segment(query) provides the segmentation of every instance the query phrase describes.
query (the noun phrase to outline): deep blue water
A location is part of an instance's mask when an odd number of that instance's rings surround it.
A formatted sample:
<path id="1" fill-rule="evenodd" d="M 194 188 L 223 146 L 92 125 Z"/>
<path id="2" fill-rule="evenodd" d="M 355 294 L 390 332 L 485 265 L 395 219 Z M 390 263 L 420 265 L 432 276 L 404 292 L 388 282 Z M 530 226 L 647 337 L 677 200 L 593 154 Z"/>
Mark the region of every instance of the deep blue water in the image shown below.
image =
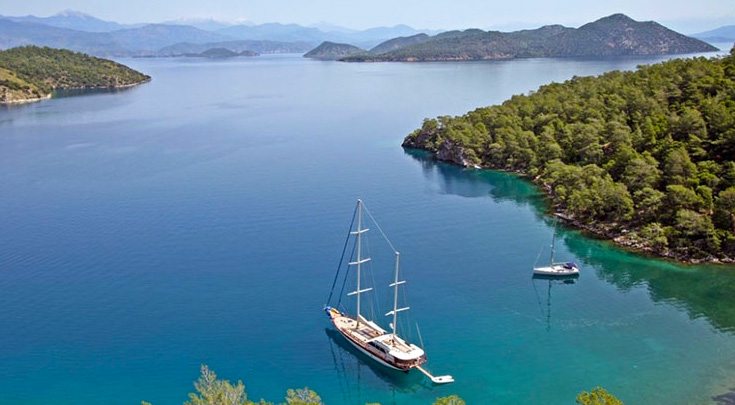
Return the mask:
<path id="1" fill-rule="evenodd" d="M 532 90 L 544 83 L 649 63 L 654 59 L 594 61 L 540 59 L 474 63 L 395 64 L 354 64 L 309 61 L 296 56 L 264 56 L 223 61 L 188 59 L 142 59 L 122 61 L 154 77 L 150 83 L 126 91 L 57 98 L 39 103 L 0 110 L 0 375 L 0 404 L 131 404 L 146 400 L 158 405 L 183 403 L 203 362 L 224 378 L 244 381 L 251 399 L 281 400 L 287 388 L 310 386 L 329 404 L 430 403 L 435 397 L 457 393 L 473 404 L 571 404 L 579 391 L 602 385 L 629 403 L 705 403 L 735 386 L 735 270 L 730 267 L 685 267 L 629 254 L 570 230 L 559 229 L 558 258 L 578 261 L 584 273 L 574 285 L 531 280 L 529 272 L 553 234 L 543 200 L 531 185 L 509 174 L 461 169 L 400 148 L 400 141 L 426 117 L 460 113 Z M 457 383 L 432 387 L 421 375 L 387 372 L 347 349 L 322 312 L 357 197 L 363 198 L 401 253 L 411 315 L 403 327 L 409 335 L 418 321 L 433 372 L 453 374 Z M 374 233 L 370 241 L 378 304 L 385 313 L 390 264 L 379 258 L 386 252 Z"/>

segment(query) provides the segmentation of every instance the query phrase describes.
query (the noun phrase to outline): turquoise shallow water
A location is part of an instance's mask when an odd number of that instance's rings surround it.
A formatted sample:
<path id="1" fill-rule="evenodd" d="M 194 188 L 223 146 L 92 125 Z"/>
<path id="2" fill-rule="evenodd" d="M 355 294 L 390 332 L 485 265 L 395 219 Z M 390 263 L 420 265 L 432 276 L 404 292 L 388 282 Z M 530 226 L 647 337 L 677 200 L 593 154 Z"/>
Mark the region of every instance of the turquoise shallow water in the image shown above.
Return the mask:
<path id="1" fill-rule="evenodd" d="M 330 404 L 389 403 L 424 404 L 439 396 L 457 393 L 472 403 L 571 403 L 577 392 L 600 384 L 630 403 L 705 403 L 735 386 L 735 269 L 726 267 L 686 267 L 629 254 L 572 230 L 559 229 L 558 257 L 579 262 L 584 275 L 573 285 L 531 280 L 529 271 L 553 232 L 543 201 L 530 184 L 509 174 L 460 169 L 399 148 L 402 137 L 430 116 L 461 113 L 478 106 L 492 104 L 545 83 L 615 69 L 629 69 L 652 60 L 527 60 L 481 63 L 396 64 L 350 64 L 308 61 L 292 55 L 215 62 L 177 59 L 123 61 L 155 77 L 151 83 L 127 91 L 66 98 L 0 110 L 0 356 L 0 403 L 128 404 L 146 400 L 158 404 L 183 403 L 203 362 L 228 379 L 243 379 L 252 398 L 281 399 L 287 387 L 311 386 Z M 432 387 L 419 375 L 388 372 L 355 354 L 332 332 L 322 311 L 355 201 L 362 197 L 401 252 L 412 321 L 419 322 L 433 372 L 454 374 L 456 384 Z M 378 238 L 370 239 L 376 286 L 384 286 L 389 277 Z M 387 308 L 388 291 L 379 288 L 375 306 Z"/>

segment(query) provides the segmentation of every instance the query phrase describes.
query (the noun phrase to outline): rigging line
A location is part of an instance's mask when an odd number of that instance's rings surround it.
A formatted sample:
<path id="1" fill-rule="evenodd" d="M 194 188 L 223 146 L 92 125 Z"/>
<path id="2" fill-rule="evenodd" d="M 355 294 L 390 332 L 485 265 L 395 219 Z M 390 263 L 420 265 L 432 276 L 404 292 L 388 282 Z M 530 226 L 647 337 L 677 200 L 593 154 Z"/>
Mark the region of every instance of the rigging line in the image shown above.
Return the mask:
<path id="1" fill-rule="evenodd" d="M 544 248 L 543 244 L 539 251 L 537 255 L 536 259 L 534 263 L 534 266 L 535 268 L 538 263 L 538 261 L 540 257 L 543 252 Z"/>
<path id="2" fill-rule="evenodd" d="M 416 321 L 416 327 L 418 334 L 419 340 L 421 344 L 421 348 L 425 350 L 425 345 L 422 338 L 419 327 L 418 323 Z"/>
<path id="3" fill-rule="evenodd" d="M 394 253 L 398 253 L 397 249 L 396 249 L 382 229 L 371 213 L 368 209 L 366 205 L 363 202 L 363 208 L 364 210 L 368 215 L 382 236 Z"/>
<path id="4" fill-rule="evenodd" d="M 547 309 L 548 307 L 547 314 L 547 332 L 550 331 L 551 327 L 551 292 L 552 282 L 553 281 L 549 280 L 548 294 L 547 301 Z"/>
<path id="5" fill-rule="evenodd" d="M 339 296 L 338 301 L 336 307 L 340 307 L 341 302 L 342 298 L 344 295 L 344 291 L 348 277 L 349 271 L 350 266 L 348 265 L 345 272 L 345 276 L 343 280 L 342 286 L 338 298 Z M 353 246 L 352 251 L 350 255 L 350 258 L 354 257 L 355 252 L 356 248 L 356 243 L 354 243 Z"/>
<path id="6" fill-rule="evenodd" d="M 329 304 L 332 298 L 334 290 L 340 271 L 344 258 L 345 253 L 349 242 L 350 233 L 354 224 L 355 217 L 357 212 L 357 205 L 354 211 L 353 210 L 353 215 L 351 221 L 347 234 L 340 259 L 338 264 L 337 269 L 329 295 L 325 305 Z"/>
<path id="7" fill-rule="evenodd" d="M 340 373 L 339 365 L 336 358 L 334 350 L 334 344 L 335 344 L 331 338 L 327 334 L 327 339 L 329 343 L 330 347 L 330 350 L 334 364 L 335 368 L 335 370 L 338 374 L 343 375 L 344 375 L 344 364 L 342 364 L 342 372 Z M 342 380 L 342 378 L 338 378 L 339 382 L 340 390 L 343 396 L 344 396 L 347 389 L 343 386 L 344 384 Z"/>

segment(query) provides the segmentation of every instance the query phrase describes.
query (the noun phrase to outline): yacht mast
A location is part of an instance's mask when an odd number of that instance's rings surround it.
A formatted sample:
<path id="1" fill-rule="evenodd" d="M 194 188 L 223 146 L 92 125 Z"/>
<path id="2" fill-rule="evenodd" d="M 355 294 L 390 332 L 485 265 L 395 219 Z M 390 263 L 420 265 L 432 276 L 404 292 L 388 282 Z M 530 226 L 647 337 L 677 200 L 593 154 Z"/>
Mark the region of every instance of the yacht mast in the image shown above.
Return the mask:
<path id="1" fill-rule="evenodd" d="M 551 247 L 550 260 L 550 264 L 553 265 L 554 261 L 555 248 L 556 228 L 556 222 L 554 226 L 553 233 Z"/>
<path id="2" fill-rule="evenodd" d="M 361 265 L 371 260 L 368 258 L 363 259 L 361 256 L 361 235 L 370 229 L 362 229 L 362 200 L 358 199 L 357 204 L 357 213 L 358 217 L 357 230 L 350 233 L 356 236 L 356 259 L 354 262 L 350 262 L 349 265 L 356 265 L 357 279 L 357 286 L 356 290 L 348 294 L 348 296 L 357 295 L 357 302 L 356 309 L 357 313 L 356 318 L 356 329 L 359 328 L 361 314 L 360 316 L 361 300 L 360 295 L 373 289 L 371 288 L 361 289 Z"/>
<path id="3" fill-rule="evenodd" d="M 399 281 L 399 265 L 400 253 L 396 251 L 395 254 L 395 263 L 394 282 L 388 285 L 394 288 L 394 301 L 393 310 L 386 313 L 386 316 L 393 316 L 393 320 L 391 324 L 392 333 L 395 338 L 397 331 L 397 313 L 409 309 L 409 307 L 399 308 L 397 307 L 398 303 L 398 286 L 405 283 L 405 281 Z"/>

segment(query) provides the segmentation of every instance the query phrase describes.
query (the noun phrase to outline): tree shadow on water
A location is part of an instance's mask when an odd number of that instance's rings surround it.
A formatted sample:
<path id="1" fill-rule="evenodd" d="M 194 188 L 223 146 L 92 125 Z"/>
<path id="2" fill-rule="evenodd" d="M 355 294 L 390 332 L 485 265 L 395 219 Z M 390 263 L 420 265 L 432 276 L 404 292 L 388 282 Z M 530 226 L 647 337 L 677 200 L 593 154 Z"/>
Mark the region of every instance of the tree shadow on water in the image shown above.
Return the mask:
<path id="1" fill-rule="evenodd" d="M 340 384 L 348 387 L 356 384 L 358 389 L 348 389 L 344 391 L 350 396 L 360 391 L 359 386 L 371 385 L 382 390 L 389 390 L 395 393 L 415 393 L 424 389 L 431 389 L 431 385 L 427 383 L 425 377 L 415 370 L 408 373 L 391 369 L 380 364 L 355 348 L 337 331 L 331 328 L 326 328 L 325 333 L 329 340 L 335 369 L 343 380 Z M 344 398 L 354 403 L 356 398 Z"/>
<path id="2" fill-rule="evenodd" d="M 687 313 L 691 319 L 705 317 L 717 331 L 735 333 L 735 308 L 732 304 L 732 299 L 735 295 L 735 267 L 722 265 L 687 265 L 626 251 L 615 246 L 612 242 L 586 237 L 580 232 L 569 232 L 563 239 L 565 246 L 584 263 L 584 268 L 596 271 L 599 278 L 613 285 L 623 293 L 638 287 L 645 287 L 652 301 L 671 304 Z"/>
<path id="3" fill-rule="evenodd" d="M 653 302 L 667 302 L 685 311 L 693 319 L 704 317 L 720 332 L 735 333 L 735 306 L 731 304 L 735 293 L 735 265 L 686 265 L 627 251 L 615 246 L 612 242 L 597 239 L 580 231 L 565 229 L 560 225 L 556 237 L 584 264 L 582 268 L 596 271 L 599 277 L 623 292 L 629 291 L 636 287 L 645 286 Z M 490 170 L 466 169 L 452 164 L 437 161 L 430 152 L 404 148 L 404 153 L 419 163 L 427 180 L 438 185 L 441 192 L 471 198 L 488 196 L 498 203 L 510 202 L 520 205 L 530 205 L 539 219 L 552 226 L 555 221 L 549 214 L 549 207 L 544 196 L 533 183 L 512 174 Z"/>
<path id="4" fill-rule="evenodd" d="M 419 163 L 426 179 L 438 185 L 441 193 L 455 195 L 468 198 L 491 197 L 496 203 L 510 202 L 522 206 L 531 205 L 543 212 L 546 208 L 546 202 L 544 197 L 533 183 L 517 175 L 500 171 L 468 168 L 464 168 L 450 163 L 439 161 L 429 152 L 421 150 L 404 148 L 404 153 Z"/>

